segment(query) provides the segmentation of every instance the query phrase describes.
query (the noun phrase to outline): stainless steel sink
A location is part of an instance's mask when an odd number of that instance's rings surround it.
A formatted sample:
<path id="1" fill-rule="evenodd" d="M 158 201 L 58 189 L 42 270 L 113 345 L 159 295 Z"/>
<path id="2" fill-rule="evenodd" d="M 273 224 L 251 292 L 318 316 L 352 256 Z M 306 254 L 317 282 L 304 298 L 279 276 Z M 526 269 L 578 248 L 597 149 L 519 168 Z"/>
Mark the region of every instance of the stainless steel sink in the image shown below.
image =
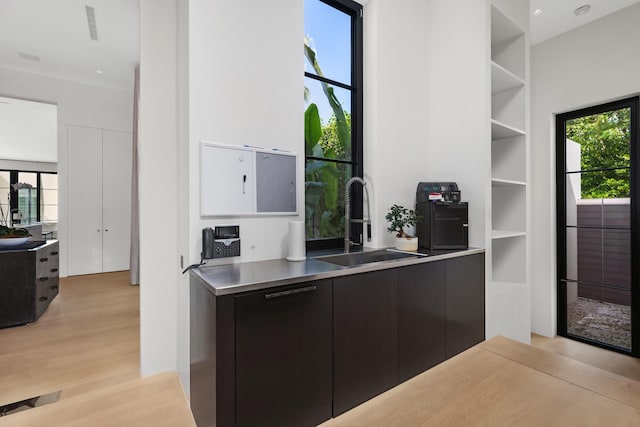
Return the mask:
<path id="1" fill-rule="evenodd" d="M 372 263 L 388 261 L 411 258 L 418 258 L 426 255 L 402 252 L 385 249 L 380 250 L 349 253 L 337 255 L 318 257 L 316 260 L 342 266 L 355 266 Z"/>

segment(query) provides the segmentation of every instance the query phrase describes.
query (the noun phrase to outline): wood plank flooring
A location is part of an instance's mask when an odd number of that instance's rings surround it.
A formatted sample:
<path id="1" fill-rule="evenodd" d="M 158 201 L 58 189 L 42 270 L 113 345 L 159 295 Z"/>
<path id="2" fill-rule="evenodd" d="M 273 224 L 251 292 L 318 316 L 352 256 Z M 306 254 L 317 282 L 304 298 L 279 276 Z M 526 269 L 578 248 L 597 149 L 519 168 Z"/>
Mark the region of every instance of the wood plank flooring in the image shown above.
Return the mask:
<path id="1" fill-rule="evenodd" d="M 63 400 L 52 404 L 31 409 L 0 418 L 0 427 L 30 427 L 53 426 L 78 427 L 97 426 L 191 427 L 195 427 L 195 423 L 180 384 L 179 378 L 175 372 L 166 372 L 155 375 L 99 389 Z"/>
<path id="2" fill-rule="evenodd" d="M 532 334 L 531 339 L 532 345 L 538 348 L 552 352 L 599 368 L 640 382 L 640 359 L 594 346 L 566 338 L 560 337 L 549 338 L 534 334 Z"/>
<path id="3" fill-rule="evenodd" d="M 63 390 L 62 399 L 72 394 L 139 377 L 139 288 L 128 285 L 128 271 L 96 275 L 78 276 L 61 279 L 60 293 L 37 322 L 13 328 L 0 329 L 0 405 L 56 391 Z"/>
<path id="4" fill-rule="evenodd" d="M 0 406 L 14 402 L 60 390 L 61 394 L 57 402 L 0 417 L 0 427 L 63 426 L 141 426 L 194 427 L 195 423 L 178 377 L 174 371 L 141 378 L 139 372 L 139 288 L 128 285 L 128 271 L 66 278 L 60 280 L 60 293 L 38 321 L 28 325 L 0 330 Z"/>
<path id="5" fill-rule="evenodd" d="M 640 426 L 640 383 L 568 358 L 500 337 L 478 345 L 322 425 L 324 427 L 347 426 L 579 426 Z"/>

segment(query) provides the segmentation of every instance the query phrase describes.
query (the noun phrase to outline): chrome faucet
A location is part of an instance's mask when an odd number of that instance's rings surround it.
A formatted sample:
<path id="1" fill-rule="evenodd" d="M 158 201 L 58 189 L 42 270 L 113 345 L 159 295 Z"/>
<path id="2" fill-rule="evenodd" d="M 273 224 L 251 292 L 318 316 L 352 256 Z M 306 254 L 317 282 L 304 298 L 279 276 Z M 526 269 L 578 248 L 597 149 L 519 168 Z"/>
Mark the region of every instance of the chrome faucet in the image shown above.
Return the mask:
<path id="1" fill-rule="evenodd" d="M 345 186 L 345 227 L 344 250 L 345 253 L 349 253 L 351 244 L 350 235 L 350 223 L 358 223 L 367 224 L 367 241 L 371 242 L 371 225 L 370 210 L 368 190 L 365 182 L 362 178 L 355 176 L 348 181 Z M 366 196 L 367 212 L 367 219 L 352 219 L 350 216 L 350 191 L 351 185 L 356 182 L 361 183 Z"/>

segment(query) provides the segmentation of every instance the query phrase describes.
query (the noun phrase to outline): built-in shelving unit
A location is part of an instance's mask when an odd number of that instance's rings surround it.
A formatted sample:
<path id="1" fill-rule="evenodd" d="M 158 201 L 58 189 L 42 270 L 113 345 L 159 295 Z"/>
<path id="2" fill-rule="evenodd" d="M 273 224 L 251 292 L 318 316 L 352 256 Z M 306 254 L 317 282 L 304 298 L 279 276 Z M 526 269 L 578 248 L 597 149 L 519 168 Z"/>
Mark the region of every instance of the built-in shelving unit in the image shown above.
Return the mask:
<path id="1" fill-rule="evenodd" d="M 487 338 L 500 334 L 525 342 L 530 340 L 530 295 L 528 251 L 529 228 L 528 209 L 528 47 L 525 30 L 517 25 L 493 4 L 491 10 L 491 56 L 489 60 L 491 72 L 491 213 L 488 243 L 491 255 L 487 292 Z"/>

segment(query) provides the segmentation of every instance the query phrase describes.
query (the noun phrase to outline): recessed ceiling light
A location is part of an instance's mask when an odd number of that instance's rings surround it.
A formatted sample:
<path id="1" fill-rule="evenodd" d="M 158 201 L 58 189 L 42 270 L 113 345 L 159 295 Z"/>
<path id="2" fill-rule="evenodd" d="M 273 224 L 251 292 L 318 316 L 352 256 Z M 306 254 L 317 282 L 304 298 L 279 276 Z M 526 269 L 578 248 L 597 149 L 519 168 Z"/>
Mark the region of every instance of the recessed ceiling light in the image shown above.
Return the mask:
<path id="1" fill-rule="evenodd" d="M 537 9 L 533 12 L 535 13 L 533 14 L 537 16 L 542 14 L 543 12 L 543 10 L 541 9 Z"/>
<path id="2" fill-rule="evenodd" d="M 591 7 L 589 4 L 586 4 L 579 7 L 574 10 L 574 14 L 577 16 L 583 15 L 589 12 Z"/>
<path id="3" fill-rule="evenodd" d="M 103 74 L 103 71 L 101 70 L 96 70 L 96 73 L 99 74 Z"/>

